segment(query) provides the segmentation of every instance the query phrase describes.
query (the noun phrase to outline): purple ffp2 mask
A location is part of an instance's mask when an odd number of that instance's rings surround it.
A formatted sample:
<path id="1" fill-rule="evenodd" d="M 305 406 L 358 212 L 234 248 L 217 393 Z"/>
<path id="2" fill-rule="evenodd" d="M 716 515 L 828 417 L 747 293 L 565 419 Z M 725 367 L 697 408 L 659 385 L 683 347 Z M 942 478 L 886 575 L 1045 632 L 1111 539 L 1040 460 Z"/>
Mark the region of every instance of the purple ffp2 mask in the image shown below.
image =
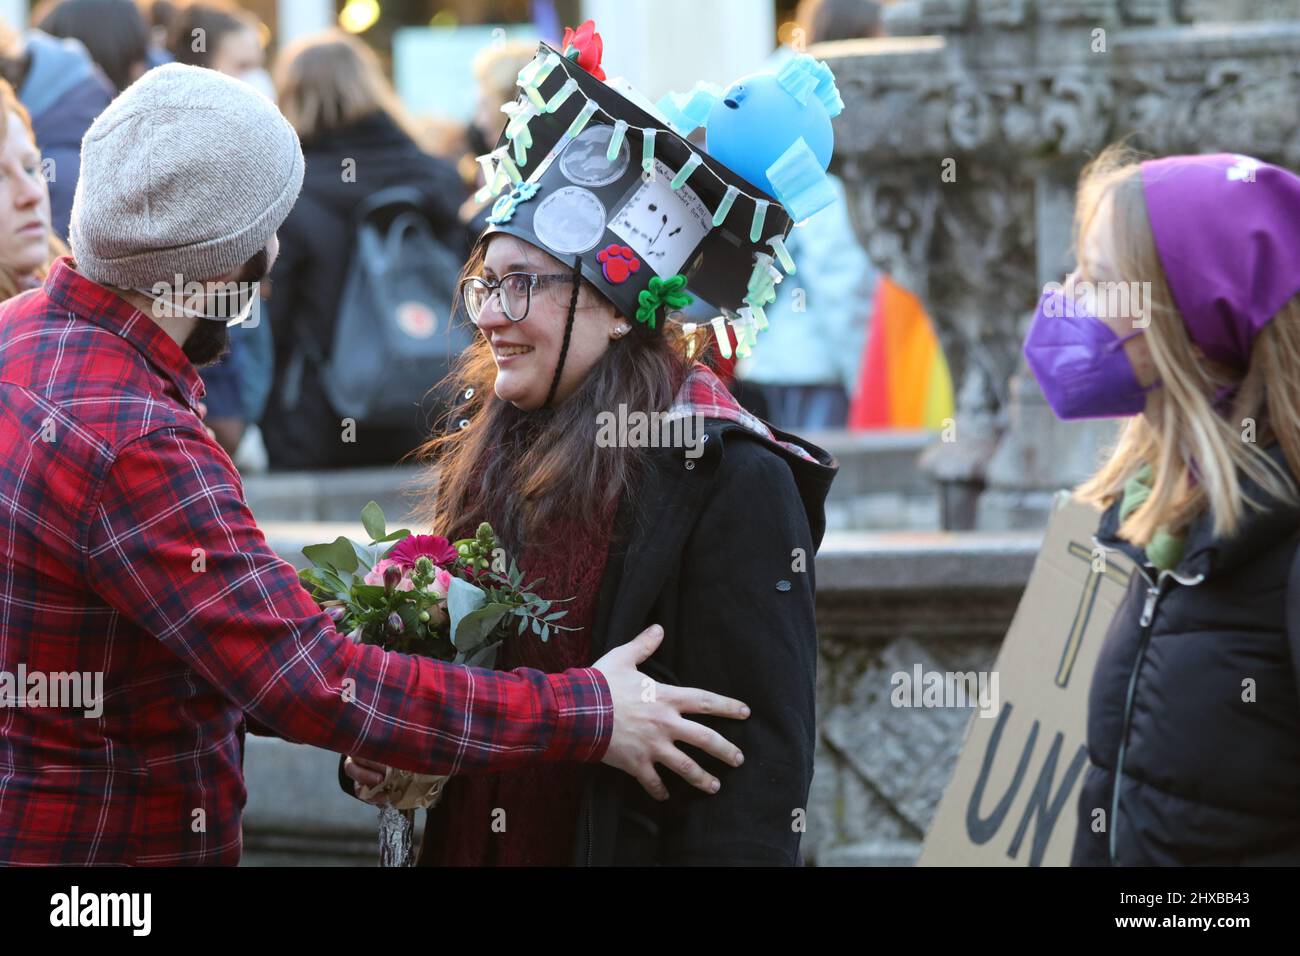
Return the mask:
<path id="1" fill-rule="evenodd" d="M 1142 388 L 1122 345 L 1143 330 L 1138 330 L 1122 338 L 1082 305 L 1059 290 L 1048 290 L 1041 298 L 1023 347 L 1024 356 L 1054 413 L 1062 420 L 1126 417 L 1141 413 L 1145 408 L 1147 392 L 1157 385 Z"/>

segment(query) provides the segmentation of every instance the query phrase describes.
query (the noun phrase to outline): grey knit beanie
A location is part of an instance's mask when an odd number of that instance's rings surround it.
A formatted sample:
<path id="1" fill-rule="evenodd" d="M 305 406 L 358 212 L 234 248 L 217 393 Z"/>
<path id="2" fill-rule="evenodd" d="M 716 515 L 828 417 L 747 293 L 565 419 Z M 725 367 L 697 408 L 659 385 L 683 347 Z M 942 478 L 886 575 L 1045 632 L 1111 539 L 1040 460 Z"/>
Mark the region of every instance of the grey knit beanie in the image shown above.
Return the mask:
<path id="1" fill-rule="evenodd" d="M 247 84 L 212 70 L 174 63 L 151 70 L 120 94 L 95 121 L 82 140 L 80 172 L 71 212 L 70 245 L 78 271 L 99 284 L 128 288 L 144 288 L 182 276 L 188 281 L 210 280 L 234 271 L 266 245 L 291 210 L 303 183 L 304 161 L 296 133 L 272 102 Z"/>

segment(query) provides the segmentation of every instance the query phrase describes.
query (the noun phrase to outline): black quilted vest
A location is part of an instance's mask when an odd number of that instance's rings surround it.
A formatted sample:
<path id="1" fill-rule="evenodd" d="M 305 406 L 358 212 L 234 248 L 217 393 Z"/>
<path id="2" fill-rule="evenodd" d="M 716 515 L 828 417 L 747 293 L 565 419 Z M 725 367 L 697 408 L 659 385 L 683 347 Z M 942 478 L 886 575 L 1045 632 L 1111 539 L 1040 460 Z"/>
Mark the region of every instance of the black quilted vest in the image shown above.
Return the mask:
<path id="1" fill-rule="evenodd" d="M 1089 761 L 1080 798 L 1072 865 L 1191 865 L 1300 864 L 1300 569 L 1296 562 L 1300 508 L 1275 502 L 1245 479 L 1246 494 L 1269 507 L 1263 512 L 1248 511 L 1238 535 L 1216 541 L 1207 514 L 1189 530 L 1182 560 L 1172 572 L 1156 572 L 1140 549 L 1116 538 L 1118 502 L 1102 516 L 1096 542 L 1128 552 L 1140 564 L 1102 647 L 1090 689 L 1087 734 Z M 1272 446 L 1267 453 L 1286 468 L 1279 447 Z"/>

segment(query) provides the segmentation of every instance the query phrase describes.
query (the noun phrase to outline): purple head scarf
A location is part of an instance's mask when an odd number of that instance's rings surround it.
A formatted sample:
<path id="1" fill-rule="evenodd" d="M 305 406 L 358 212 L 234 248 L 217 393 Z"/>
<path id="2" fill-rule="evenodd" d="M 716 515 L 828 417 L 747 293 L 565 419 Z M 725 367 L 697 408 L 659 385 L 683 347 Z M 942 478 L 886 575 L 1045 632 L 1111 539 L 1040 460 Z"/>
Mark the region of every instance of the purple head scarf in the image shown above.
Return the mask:
<path id="1" fill-rule="evenodd" d="M 1253 340 L 1280 308 L 1300 291 L 1300 177 L 1279 167 L 1235 153 L 1192 156 L 1173 156 L 1140 164 L 1146 204 L 1157 250 L 1174 301 L 1193 340 L 1209 358 L 1243 371 L 1248 365 Z"/>

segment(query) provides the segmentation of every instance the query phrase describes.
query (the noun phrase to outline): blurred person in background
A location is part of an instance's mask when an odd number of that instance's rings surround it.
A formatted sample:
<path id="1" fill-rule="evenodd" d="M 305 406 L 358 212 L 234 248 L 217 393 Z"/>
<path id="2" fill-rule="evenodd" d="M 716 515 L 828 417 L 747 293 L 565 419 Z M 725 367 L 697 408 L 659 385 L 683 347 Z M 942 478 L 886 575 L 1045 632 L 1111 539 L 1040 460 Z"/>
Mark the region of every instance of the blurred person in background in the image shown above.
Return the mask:
<path id="1" fill-rule="evenodd" d="M 771 331 L 749 357 L 737 363 L 737 372 L 746 404 L 779 428 L 794 430 L 844 428 L 847 422 L 850 396 L 855 392 L 859 362 L 866 341 L 875 271 L 852 230 L 843 184 L 833 175 L 829 180 L 839 199 L 792 231 L 786 243 L 799 271 L 789 281 L 802 295 L 781 296 L 768 310 Z M 803 0 L 796 13 L 803 43 L 876 36 L 880 33 L 881 5 L 871 0 Z M 796 52 L 784 47 L 773 57 L 777 64 Z"/>
<path id="2" fill-rule="evenodd" d="M 85 132 L 114 96 L 112 84 L 79 41 L 52 37 L 39 30 L 29 31 L 25 36 L 0 22 L 0 76 L 14 88 L 30 116 L 33 129 L 46 166 L 53 229 L 61 239 L 66 239 L 73 197 L 79 175 L 81 141 Z"/>
<path id="3" fill-rule="evenodd" d="M 229 352 L 218 362 L 201 371 L 208 395 L 208 424 L 241 471 L 256 472 L 266 469 L 268 460 L 262 435 L 254 423 L 260 418 L 269 394 L 272 369 L 271 331 L 259 321 L 247 323 L 230 337 Z M 223 0 L 204 0 L 158 11 L 159 18 L 167 20 L 167 53 L 177 62 L 212 69 L 245 82 L 268 98 L 274 99 L 271 82 L 264 65 L 263 25 L 253 14 Z"/>
<path id="4" fill-rule="evenodd" d="M 850 430 L 941 430 L 954 414 L 953 384 L 947 361 L 933 323 L 919 297 L 884 272 L 878 272 L 870 293 L 870 317 L 867 325 L 865 347 L 858 352 L 856 374 L 848 375 L 850 400 L 847 425 Z M 844 39 L 861 36 L 874 38 L 885 35 L 881 18 L 862 9 L 863 5 L 852 0 L 808 0 L 799 13 L 809 35 L 816 39 Z"/>
<path id="5" fill-rule="evenodd" d="M 342 438 L 344 416 L 330 403 L 323 380 L 350 265 L 356 255 L 357 213 L 378 192 L 405 185 L 419 192 L 419 211 L 459 266 L 467 256 L 470 237 L 456 214 L 466 192 L 452 165 L 419 149 L 408 118 L 374 53 L 361 41 L 336 29 L 297 41 L 280 53 L 275 72 L 275 89 L 281 109 L 299 135 L 306 160 L 305 182 L 299 199 L 280 230 L 281 254 L 272 273 L 269 324 L 276 344 L 272 392 L 261 423 L 273 469 L 299 469 L 394 464 L 428 437 L 430 425 L 417 406 L 423 395 L 412 393 L 410 421 L 398 427 L 358 423 L 355 441 Z M 442 376 L 429 369 L 420 392 Z"/>
<path id="6" fill-rule="evenodd" d="M 478 87 L 478 96 L 474 116 L 465 127 L 457 168 L 471 194 L 482 186 L 482 170 L 475 157 L 491 151 L 507 121 L 500 107 L 514 100 L 518 93 L 516 82 L 519 71 L 533 59 L 538 43 L 531 41 L 511 41 L 489 46 L 478 54 L 473 63 L 473 71 Z M 471 195 L 462 208 L 461 215 L 466 222 L 473 222 L 475 234 L 485 225 L 484 221 L 490 210 L 491 202 L 480 203 Z"/>
<path id="7" fill-rule="evenodd" d="M 133 0 L 43 0 L 33 11 L 32 22 L 38 29 L 54 37 L 76 39 L 82 43 L 113 86 L 115 93 L 120 92 L 141 76 L 148 67 L 147 56 L 149 33 L 143 16 Z"/>
<path id="8" fill-rule="evenodd" d="M 171 19 L 167 37 L 167 50 L 177 62 L 209 68 L 244 81 L 269 96 L 271 92 L 269 77 L 266 72 L 263 38 L 263 25 L 252 13 L 224 0 L 203 0 L 178 6 Z"/>
<path id="9" fill-rule="evenodd" d="M 4 126 L 0 128 L 0 300 L 7 300 L 42 283 L 52 260 L 67 253 L 66 247 L 52 232 L 49 188 L 41 169 L 41 158 L 28 114 L 7 82 L 0 80 L 0 108 L 5 118 Z"/>
<path id="10" fill-rule="evenodd" d="M 177 5 L 171 0 L 141 0 L 139 5 L 146 20 L 149 32 L 149 41 L 146 55 L 147 65 L 152 68 L 174 60 L 167 48 L 167 40 L 171 25 L 177 10 Z"/>
<path id="11" fill-rule="evenodd" d="M 883 10 L 892 0 L 800 0 L 795 13 L 796 24 L 804 31 L 804 38 L 807 43 L 851 39 L 884 37 Z"/>

